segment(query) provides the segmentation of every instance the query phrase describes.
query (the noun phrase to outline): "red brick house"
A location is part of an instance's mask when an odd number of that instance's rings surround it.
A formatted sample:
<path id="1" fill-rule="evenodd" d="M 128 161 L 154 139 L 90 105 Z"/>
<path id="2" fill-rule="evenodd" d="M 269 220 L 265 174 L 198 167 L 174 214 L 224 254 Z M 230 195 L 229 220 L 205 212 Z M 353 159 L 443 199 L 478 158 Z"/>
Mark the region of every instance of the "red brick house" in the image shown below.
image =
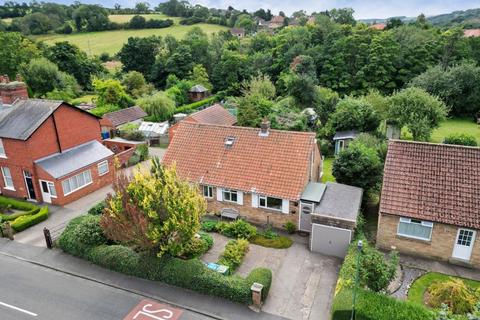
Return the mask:
<path id="1" fill-rule="evenodd" d="M 3 104 L 0 108 L 0 189 L 1 193 L 8 196 L 61 205 L 68 203 L 112 182 L 114 176 L 113 153 L 101 143 L 99 118 L 89 113 L 64 102 L 58 101 L 32 99 L 28 100 L 17 100 L 12 104 Z"/>
<path id="2" fill-rule="evenodd" d="M 338 184 L 325 184 L 319 183 L 322 173 L 322 161 L 316 138 L 315 133 L 271 130 L 267 122 L 263 122 L 261 129 L 233 126 L 225 126 L 195 123 L 184 121 L 179 124 L 162 162 L 167 165 L 175 165 L 179 175 L 199 185 L 200 191 L 207 200 L 209 212 L 217 213 L 226 212 L 237 212 L 240 217 L 261 225 L 270 224 L 281 229 L 287 221 L 293 223 L 301 230 L 312 234 L 310 246 L 312 250 L 332 255 L 343 256 L 350 242 L 362 196 L 361 189 Z"/>
<path id="3" fill-rule="evenodd" d="M 173 125 L 169 129 L 169 140 L 172 141 L 180 122 L 185 122 L 205 124 L 219 125 L 228 126 L 232 126 L 237 123 L 237 118 L 233 115 L 220 104 L 216 104 L 196 112 L 189 115 L 179 122 Z"/>
<path id="4" fill-rule="evenodd" d="M 480 238 L 478 234 L 480 227 L 480 148 L 450 145 L 390 140 L 386 159 L 377 233 L 377 247 L 389 249 L 394 245 L 400 252 L 432 258 L 480 268 Z"/>

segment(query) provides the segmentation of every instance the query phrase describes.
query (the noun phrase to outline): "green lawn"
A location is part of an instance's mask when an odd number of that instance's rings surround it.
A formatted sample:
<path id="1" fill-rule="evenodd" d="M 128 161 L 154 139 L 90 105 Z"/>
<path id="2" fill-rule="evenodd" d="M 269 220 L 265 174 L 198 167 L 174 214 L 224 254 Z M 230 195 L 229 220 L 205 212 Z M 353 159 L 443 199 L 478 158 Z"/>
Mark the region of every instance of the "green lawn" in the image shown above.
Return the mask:
<path id="1" fill-rule="evenodd" d="M 92 55 L 99 55 L 104 52 L 108 53 L 112 55 L 118 52 L 129 37 L 145 37 L 155 35 L 164 37 L 168 35 L 171 35 L 177 38 L 183 38 L 187 32 L 196 26 L 200 27 L 205 33 L 210 34 L 229 29 L 226 27 L 217 25 L 200 23 L 191 26 L 181 25 L 175 25 L 167 28 L 155 29 L 127 30 L 121 30 L 73 34 L 65 35 L 56 34 L 36 36 L 35 39 L 43 41 L 48 44 L 53 44 L 56 42 L 67 41 L 78 46 L 89 54 Z"/>
<path id="2" fill-rule="evenodd" d="M 434 130 L 431 136 L 430 141 L 436 143 L 442 143 L 445 137 L 453 133 L 463 133 L 475 136 L 478 144 L 480 145 L 480 125 L 477 125 L 472 119 L 468 118 L 455 118 L 453 119 L 449 119 L 441 123 L 440 127 Z M 409 131 L 405 127 L 402 130 L 402 139 L 407 140 L 412 140 L 412 137 Z"/>
<path id="3" fill-rule="evenodd" d="M 180 17 L 174 17 L 168 16 L 164 14 L 159 13 L 156 13 L 152 14 L 140 14 L 140 16 L 142 16 L 147 20 L 151 19 L 164 20 L 169 19 L 173 20 L 175 24 L 178 24 L 179 22 L 182 18 Z M 110 21 L 118 23 L 125 23 L 130 21 L 133 16 L 136 16 L 133 14 L 121 14 L 117 15 L 109 15 L 109 17 Z"/>
<path id="4" fill-rule="evenodd" d="M 332 167 L 334 159 L 333 157 L 328 157 L 330 158 L 325 158 L 323 162 L 323 174 L 322 181 L 323 183 L 330 182 L 335 182 L 335 179 L 332 174 Z"/>
<path id="5" fill-rule="evenodd" d="M 5 19 L 1 19 L 4 23 L 9 24 L 12 22 L 12 18 L 3 18 Z"/>
<path id="6" fill-rule="evenodd" d="M 433 272 L 429 272 L 415 280 L 408 292 L 408 301 L 418 304 L 423 305 L 425 292 L 432 283 L 436 281 L 446 281 L 450 279 L 450 278 L 463 280 L 467 285 L 473 288 L 480 288 L 480 282 L 478 281 L 456 277 L 449 276 L 444 274 Z"/>

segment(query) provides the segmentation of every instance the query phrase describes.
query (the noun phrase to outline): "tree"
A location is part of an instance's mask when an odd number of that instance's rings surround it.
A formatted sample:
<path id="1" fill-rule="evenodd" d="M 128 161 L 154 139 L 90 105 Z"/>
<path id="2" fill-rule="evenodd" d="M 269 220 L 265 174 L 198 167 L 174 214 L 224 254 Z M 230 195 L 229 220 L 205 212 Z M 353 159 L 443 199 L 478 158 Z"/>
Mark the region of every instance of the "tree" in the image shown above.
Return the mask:
<path id="1" fill-rule="evenodd" d="M 315 110 L 318 116 L 321 123 L 326 124 L 331 114 L 333 114 L 335 110 L 337 104 L 340 99 L 338 93 L 328 88 L 322 87 L 317 87 L 317 103 L 315 107 Z"/>
<path id="2" fill-rule="evenodd" d="M 192 56 L 191 52 L 190 47 L 184 45 L 180 45 L 176 50 L 166 61 L 165 67 L 165 71 L 170 74 L 174 74 L 181 79 L 186 78 L 193 68 Z"/>
<path id="3" fill-rule="evenodd" d="M 234 94 L 240 92 L 240 84 L 251 74 L 247 64 L 247 57 L 241 53 L 230 50 L 225 50 L 222 55 L 220 61 L 214 66 L 212 78 L 212 82 L 217 90 L 226 90 L 230 93 Z"/>
<path id="4" fill-rule="evenodd" d="M 441 121 L 445 120 L 448 111 L 446 105 L 436 97 L 432 96 L 422 89 L 411 87 L 395 93 L 390 99 L 389 111 L 388 112 L 390 121 L 395 122 L 401 127 L 406 126 L 412 134 L 414 140 L 419 141 L 427 141 L 429 138 L 433 129 L 438 127 Z"/>
<path id="5" fill-rule="evenodd" d="M 371 105 L 365 100 L 347 97 L 343 99 L 338 103 L 335 112 L 330 116 L 329 125 L 336 131 L 355 130 L 363 132 L 371 132 L 376 130 L 381 122 L 379 117 Z"/>
<path id="6" fill-rule="evenodd" d="M 160 50 L 162 43 L 161 37 L 151 36 L 146 38 L 134 37 L 130 37 L 124 45 L 118 54 L 119 58 L 123 65 L 123 70 L 127 72 L 130 71 L 136 71 L 141 72 L 147 79 L 155 62 L 156 57 Z"/>
<path id="7" fill-rule="evenodd" d="M 274 85 L 268 76 L 260 75 L 252 78 L 250 81 L 243 84 L 243 97 L 239 98 L 238 117 L 237 115 L 238 124 L 242 126 L 259 127 L 263 118 L 267 117 L 271 114 L 273 107 L 273 100 L 276 94 L 276 90 Z"/>
<path id="8" fill-rule="evenodd" d="M 15 32 L 0 32 L 0 74 L 4 75 L 5 74 L 11 78 L 15 77 L 19 70 L 21 65 L 25 64 L 31 61 L 31 60 L 40 56 L 40 51 L 33 42 L 20 34 Z"/>
<path id="9" fill-rule="evenodd" d="M 150 94 L 153 90 L 153 86 L 148 84 L 147 83 L 144 77 L 140 72 L 136 71 L 131 71 L 123 76 L 122 83 L 126 90 L 126 92 L 134 97 L 139 97 L 145 94 Z"/>
<path id="10" fill-rule="evenodd" d="M 149 13 L 150 11 L 150 4 L 147 2 L 137 2 L 135 5 L 135 13 Z"/>
<path id="11" fill-rule="evenodd" d="M 134 29 L 141 29 L 145 28 L 146 20 L 143 16 L 137 15 L 136 15 L 132 17 L 128 24 L 129 28 Z"/>
<path id="12" fill-rule="evenodd" d="M 72 15 L 77 31 L 90 31 L 88 32 L 107 30 L 109 26 L 108 11 L 100 6 L 98 5 L 81 5 L 73 11 Z"/>
<path id="13" fill-rule="evenodd" d="M 153 158 L 151 172 L 137 172 L 131 179 L 121 175 L 114 183 L 114 193 L 107 196 L 106 207 L 100 223 L 105 234 L 109 239 L 129 246 L 139 251 L 147 251 L 161 256 L 165 254 L 180 256 L 194 237 L 200 228 L 200 219 L 206 212 L 206 202 L 200 194 L 197 187 L 178 177 L 175 167 L 163 167 L 157 158 Z"/>
<path id="14" fill-rule="evenodd" d="M 331 17 L 336 23 L 343 24 L 348 24 L 353 26 L 357 23 L 356 22 L 355 18 L 353 17 L 354 11 L 352 8 L 343 8 L 337 9 L 335 8 L 329 11 L 330 18 Z"/>
<path id="15" fill-rule="evenodd" d="M 147 114 L 152 117 L 154 121 L 159 122 L 168 120 L 172 117 L 175 112 L 175 102 L 163 92 L 158 92 L 152 95 L 144 97 L 138 100 L 137 103 Z"/>
<path id="16" fill-rule="evenodd" d="M 349 147 L 340 152 L 334 161 L 332 171 L 333 175 L 337 182 L 362 188 L 367 191 L 376 188 L 381 181 L 382 175 L 383 164 L 376 150 L 359 143 L 351 143 Z"/>
<path id="17" fill-rule="evenodd" d="M 210 90 L 212 89 L 212 85 L 209 80 L 209 77 L 207 71 L 203 65 L 197 64 L 196 66 L 195 64 L 189 76 L 189 78 L 196 86 L 196 84 L 200 84 L 204 86 L 206 88 Z"/>
<path id="18" fill-rule="evenodd" d="M 93 79 L 93 85 L 95 92 L 98 96 L 97 101 L 97 105 L 101 107 L 109 105 L 113 105 L 122 108 L 133 106 L 134 102 L 132 98 L 126 93 L 125 89 L 122 84 L 118 80 L 110 79 L 103 80 L 99 79 Z"/>
<path id="19" fill-rule="evenodd" d="M 399 18 L 391 18 L 387 20 L 386 27 L 387 30 L 396 28 L 401 26 L 404 25 L 403 21 Z"/>
<path id="20" fill-rule="evenodd" d="M 443 142 L 445 144 L 461 145 L 468 146 L 477 146 L 477 141 L 475 137 L 475 136 L 463 133 L 453 133 L 446 137 L 445 138 Z"/>
<path id="21" fill-rule="evenodd" d="M 73 45 L 65 41 L 63 42 L 58 42 L 45 50 L 45 56 L 57 65 L 61 71 L 65 72 L 74 76 L 80 85 L 84 88 L 91 89 L 91 78 L 105 71 L 105 70 L 99 60 L 89 58 L 85 52 L 80 50 L 77 46 Z"/>
<path id="22" fill-rule="evenodd" d="M 73 98 L 78 92 L 78 85 L 73 77 L 65 73 L 61 72 L 55 64 L 45 58 L 37 58 L 31 60 L 29 64 L 23 65 L 21 73 L 27 84 L 34 93 L 35 97 L 44 97 L 47 93 L 56 89 L 58 91 L 66 91 L 68 97 Z"/>

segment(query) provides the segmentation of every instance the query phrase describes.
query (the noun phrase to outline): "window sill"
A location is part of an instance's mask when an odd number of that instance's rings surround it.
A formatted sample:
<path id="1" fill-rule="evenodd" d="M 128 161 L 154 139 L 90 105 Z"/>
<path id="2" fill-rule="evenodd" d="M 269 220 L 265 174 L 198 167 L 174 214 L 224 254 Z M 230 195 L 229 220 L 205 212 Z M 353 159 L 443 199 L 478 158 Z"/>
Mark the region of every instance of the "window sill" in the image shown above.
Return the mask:
<path id="1" fill-rule="evenodd" d="M 426 244 L 430 245 L 431 243 L 431 239 L 429 240 L 417 238 L 415 238 L 407 236 L 396 234 L 396 238 L 402 240 L 407 240 L 420 243 Z"/>
<path id="2" fill-rule="evenodd" d="M 9 158 L 5 155 L 0 155 L 0 159 L 7 159 Z"/>
<path id="3" fill-rule="evenodd" d="M 17 190 L 13 187 L 5 187 L 2 189 L 11 191 L 15 191 Z"/>
<path id="4" fill-rule="evenodd" d="M 230 204 L 234 204 L 239 205 L 238 202 L 234 201 L 224 200 L 220 201 L 226 203 Z"/>
<path id="5" fill-rule="evenodd" d="M 106 172 L 101 174 L 99 172 L 99 177 L 103 176 L 109 173 L 109 171 Z"/>
<path id="6" fill-rule="evenodd" d="M 261 209 L 266 211 L 270 211 L 274 213 L 276 213 L 283 214 L 282 209 L 275 209 L 264 207 L 260 207 L 259 205 L 258 209 Z"/>

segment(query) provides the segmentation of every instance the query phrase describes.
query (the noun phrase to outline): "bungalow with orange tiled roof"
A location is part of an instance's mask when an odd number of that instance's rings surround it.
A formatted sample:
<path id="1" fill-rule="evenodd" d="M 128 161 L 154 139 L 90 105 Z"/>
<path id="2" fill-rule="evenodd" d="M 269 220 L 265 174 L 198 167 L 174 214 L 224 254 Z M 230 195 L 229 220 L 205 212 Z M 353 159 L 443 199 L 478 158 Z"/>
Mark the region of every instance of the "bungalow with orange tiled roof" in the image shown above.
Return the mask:
<path id="1" fill-rule="evenodd" d="M 200 191 L 207 201 L 209 212 L 220 214 L 227 213 L 232 217 L 232 213 L 259 225 L 272 225 L 280 229 L 288 222 L 294 223 L 299 230 L 310 233 L 310 245 L 312 250 L 326 254 L 343 257 L 351 240 L 362 198 L 362 189 L 335 183 L 323 184 L 319 182 L 322 175 L 322 159 L 314 132 L 296 132 L 270 129 L 267 121 L 262 122 L 262 128 L 253 128 L 195 123 L 184 121 L 179 124 L 162 162 L 167 165 L 176 165 L 176 169 L 180 176 L 199 185 Z"/>
<path id="2" fill-rule="evenodd" d="M 386 160 L 378 223 L 377 244 L 380 248 L 389 249 L 393 246 L 400 252 L 417 255 L 469 266 L 480 268 L 480 238 L 477 233 L 480 228 L 480 148 L 450 145 L 390 140 Z"/>

